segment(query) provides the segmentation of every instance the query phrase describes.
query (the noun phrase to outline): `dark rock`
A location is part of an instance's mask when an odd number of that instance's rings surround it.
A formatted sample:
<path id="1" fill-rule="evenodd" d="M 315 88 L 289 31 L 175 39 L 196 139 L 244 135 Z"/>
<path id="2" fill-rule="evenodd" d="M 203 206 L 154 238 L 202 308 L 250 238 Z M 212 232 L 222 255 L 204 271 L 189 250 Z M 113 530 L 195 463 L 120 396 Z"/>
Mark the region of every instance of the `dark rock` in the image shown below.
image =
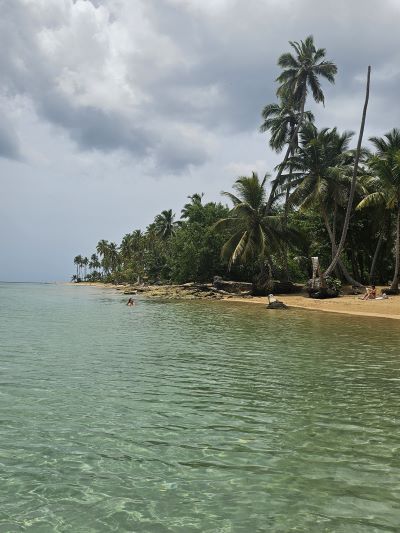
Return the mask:
<path id="1" fill-rule="evenodd" d="M 339 291 L 336 291 L 332 289 L 326 288 L 321 288 L 321 289 L 314 291 L 309 291 L 309 295 L 311 298 L 318 299 L 324 299 L 335 298 L 339 296 Z"/>
<path id="2" fill-rule="evenodd" d="M 383 288 L 381 291 L 382 294 L 385 293 L 388 295 L 398 295 L 400 293 L 399 289 L 397 289 Z"/>
<path id="3" fill-rule="evenodd" d="M 277 300 L 275 301 L 270 303 L 266 305 L 266 309 L 288 309 L 288 306 L 282 302 L 281 302 Z"/>
<path id="4" fill-rule="evenodd" d="M 316 278 L 314 281 L 310 279 L 307 284 L 307 292 L 311 298 L 320 299 L 325 299 L 339 297 L 340 293 L 339 289 L 332 288 L 326 287 L 321 287 L 320 278 Z"/>

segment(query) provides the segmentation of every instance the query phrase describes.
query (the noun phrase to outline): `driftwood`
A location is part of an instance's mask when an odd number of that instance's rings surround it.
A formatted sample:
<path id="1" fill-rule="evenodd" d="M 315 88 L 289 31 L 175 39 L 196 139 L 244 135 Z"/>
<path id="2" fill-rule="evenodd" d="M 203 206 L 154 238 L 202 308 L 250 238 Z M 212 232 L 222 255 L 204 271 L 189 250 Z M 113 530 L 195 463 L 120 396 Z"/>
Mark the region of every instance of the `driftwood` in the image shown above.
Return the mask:
<path id="1" fill-rule="evenodd" d="M 214 288 L 220 290 L 224 291 L 227 293 L 233 294 L 250 293 L 253 289 L 253 283 L 231 281 L 223 280 L 220 276 L 215 276 L 213 283 Z"/>
<path id="2" fill-rule="evenodd" d="M 289 281 L 275 281 L 275 279 L 272 283 L 272 293 L 277 294 L 289 294 L 301 292 L 304 286 L 295 284 Z"/>

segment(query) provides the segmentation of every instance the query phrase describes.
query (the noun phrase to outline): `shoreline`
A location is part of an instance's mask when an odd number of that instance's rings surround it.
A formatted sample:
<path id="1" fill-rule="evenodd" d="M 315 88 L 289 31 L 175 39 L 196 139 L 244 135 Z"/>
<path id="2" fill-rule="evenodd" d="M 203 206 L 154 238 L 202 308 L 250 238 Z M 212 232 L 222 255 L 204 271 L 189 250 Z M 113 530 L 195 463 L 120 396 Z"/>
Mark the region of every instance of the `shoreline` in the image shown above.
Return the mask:
<path id="1" fill-rule="evenodd" d="M 373 318 L 378 318 L 394 320 L 400 320 L 400 296 L 390 296 L 388 300 L 360 300 L 358 295 L 344 295 L 337 298 L 322 300 L 313 299 L 302 293 L 280 295 L 276 297 L 290 308 L 341 314 Z M 120 291 L 128 295 L 139 288 L 138 293 L 148 298 L 192 300 L 202 300 L 225 301 L 237 303 L 248 303 L 266 306 L 267 297 L 229 295 L 225 294 L 193 292 L 190 288 L 177 285 L 171 285 L 149 286 L 144 288 L 126 285 L 106 284 L 99 282 L 82 282 L 78 284 L 66 281 L 66 285 L 92 287 Z"/>

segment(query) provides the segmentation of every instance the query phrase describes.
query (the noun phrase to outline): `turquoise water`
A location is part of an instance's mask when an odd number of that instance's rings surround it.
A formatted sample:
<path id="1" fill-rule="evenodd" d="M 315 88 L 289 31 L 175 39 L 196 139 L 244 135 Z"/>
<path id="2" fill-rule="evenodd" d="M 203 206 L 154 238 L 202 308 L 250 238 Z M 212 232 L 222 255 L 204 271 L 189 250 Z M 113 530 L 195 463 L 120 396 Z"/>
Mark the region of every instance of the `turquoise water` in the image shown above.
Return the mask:
<path id="1" fill-rule="evenodd" d="M 255 305 L 220 302 L 170 302 L 142 301 L 134 308 L 127 308 L 123 295 L 102 289 L 56 285 L 0 284 L 0 531 L 75 532 L 131 531 L 140 532 L 400 532 L 400 323 L 298 311 L 271 312 Z"/>

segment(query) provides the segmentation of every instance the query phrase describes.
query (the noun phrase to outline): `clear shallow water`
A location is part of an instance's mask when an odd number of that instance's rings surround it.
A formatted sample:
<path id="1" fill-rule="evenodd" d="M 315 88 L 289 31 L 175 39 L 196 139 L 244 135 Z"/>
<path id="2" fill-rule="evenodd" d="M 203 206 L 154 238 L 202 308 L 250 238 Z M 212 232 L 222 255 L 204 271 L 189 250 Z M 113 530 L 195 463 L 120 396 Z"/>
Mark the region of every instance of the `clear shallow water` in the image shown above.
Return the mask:
<path id="1" fill-rule="evenodd" d="M 141 301 L 136 308 L 127 308 L 123 296 L 99 289 L 69 286 L 0 284 L 0 531 L 74 532 L 121 531 L 150 532 L 364 532 L 400 531 L 400 330 L 399 323 L 297 311 L 269 312 L 249 304 Z"/>

